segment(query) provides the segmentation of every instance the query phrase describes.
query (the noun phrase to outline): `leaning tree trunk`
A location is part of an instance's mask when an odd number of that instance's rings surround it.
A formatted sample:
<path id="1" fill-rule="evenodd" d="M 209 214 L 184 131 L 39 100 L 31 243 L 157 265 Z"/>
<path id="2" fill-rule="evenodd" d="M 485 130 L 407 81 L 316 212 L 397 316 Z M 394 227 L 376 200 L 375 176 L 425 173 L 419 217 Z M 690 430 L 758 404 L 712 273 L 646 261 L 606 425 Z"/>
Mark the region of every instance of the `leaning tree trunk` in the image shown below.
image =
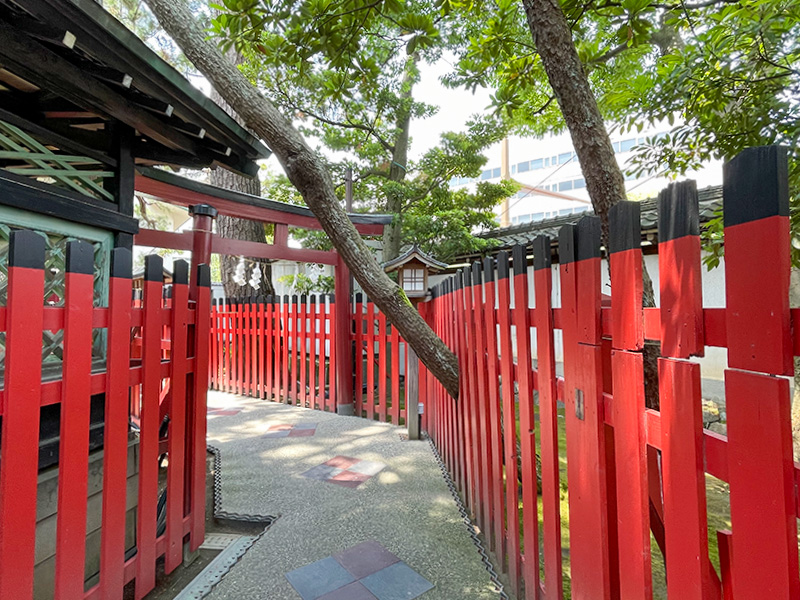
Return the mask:
<path id="1" fill-rule="evenodd" d="M 609 228 L 608 213 L 613 205 L 626 199 L 624 176 L 617 162 L 611 141 L 583 65 L 576 51 L 571 30 L 558 0 L 522 0 L 528 23 L 534 42 L 568 128 L 581 168 L 594 211 L 601 221 L 602 243 L 607 249 Z M 658 409 L 658 375 L 657 362 L 659 346 L 648 343 L 644 349 L 644 372 L 646 405 L 650 408 Z M 644 306 L 655 306 L 653 286 L 645 265 L 643 264 Z"/>
<path id="2" fill-rule="evenodd" d="M 388 180 L 399 183 L 405 179 L 407 172 L 408 152 L 411 118 L 411 103 L 413 99 L 412 93 L 416 77 L 417 54 L 413 54 L 407 58 L 400 94 L 402 108 L 399 112 L 396 126 L 397 132 L 390 166 Z M 402 243 L 402 225 L 403 217 L 402 213 L 404 198 L 393 186 L 387 194 L 387 212 L 393 216 L 393 222 L 384 226 L 383 245 L 383 260 L 387 262 L 399 256 Z"/>
<path id="3" fill-rule="evenodd" d="M 289 179 L 298 190 L 360 285 L 413 348 L 424 364 L 454 398 L 458 398 L 459 374 L 457 358 L 419 315 L 400 288 L 389 279 L 340 205 L 328 170 L 287 118 L 249 82 L 237 68 L 228 61 L 200 27 L 183 0 L 145 0 L 162 26 L 184 52 L 190 61 L 205 75 L 212 85 L 252 130 L 268 144 L 280 161 Z"/>

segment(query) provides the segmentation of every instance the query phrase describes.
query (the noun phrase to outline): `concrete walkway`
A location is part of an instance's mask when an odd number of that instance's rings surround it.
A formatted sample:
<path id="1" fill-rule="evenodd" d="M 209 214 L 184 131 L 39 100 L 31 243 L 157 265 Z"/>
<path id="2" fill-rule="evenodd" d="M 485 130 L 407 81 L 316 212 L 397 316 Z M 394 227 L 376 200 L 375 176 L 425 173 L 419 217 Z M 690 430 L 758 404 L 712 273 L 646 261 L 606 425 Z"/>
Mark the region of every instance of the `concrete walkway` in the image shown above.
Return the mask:
<path id="1" fill-rule="evenodd" d="M 210 599 L 295 600 L 301 599 L 284 574 L 367 541 L 375 540 L 436 586 L 419 597 L 423 600 L 471 600 L 499 598 L 468 534 L 427 442 L 401 441 L 402 429 L 391 425 L 209 391 L 209 407 L 231 409 L 209 414 L 208 441 L 222 452 L 223 511 L 274 515 L 280 518 L 216 587 Z M 300 475 L 338 455 L 386 464 L 384 469 L 354 489 Z M 281 424 L 310 424 L 317 423 L 314 436 L 264 437 L 269 428 Z"/>

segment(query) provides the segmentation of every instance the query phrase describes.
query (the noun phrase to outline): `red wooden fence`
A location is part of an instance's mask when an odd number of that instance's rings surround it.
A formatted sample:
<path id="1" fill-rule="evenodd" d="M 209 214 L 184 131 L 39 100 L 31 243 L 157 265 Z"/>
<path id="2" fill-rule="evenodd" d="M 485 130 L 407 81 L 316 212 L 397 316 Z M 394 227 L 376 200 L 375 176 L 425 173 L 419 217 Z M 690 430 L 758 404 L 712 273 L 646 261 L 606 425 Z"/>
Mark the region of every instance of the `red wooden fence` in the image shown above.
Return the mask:
<path id="1" fill-rule="evenodd" d="M 167 573 L 181 564 L 184 540 L 195 550 L 204 538 L 205 498 L 205 438 L 208 317 L 210 306 L 210 283 L 207 265 L 199 266 L 196 298 L 189 300 L 187 265 L 176 261 L 171 302 L 163 302 L 161 257 L 147 257 L 144 296 L 140 306 L 132 303 L 131 252 L 122 248 L 113 250 L 107 307 L 93 307 L 93 247 L 79 240 L 68 244 L 64 306 L 43 306 L 44 239 L 32 231 L 14 231 L 10 240 L 7 305 L 0 308 L 0 329 L 6 336 L 5 378 L 0 397 L 2 444 L 0 451 L 0 599 L 25 599 L 33 596 L 40 408 L 61 404 L 56 543 L 55 599 L 122 599 L 125 584 L 135 579 L 135 597 L 142 598 L 155 586 L 156 560 L 164 555 Z M 85 590 L 87 491 L 91 395 L 105 394 L 101 541 L 99 583 Z M 125 543 L 127 474 L 131 405 L 139 416 L 139 472 L 135 553 L 127 559 Z M 63 378 L 41 382 L 42 330 L 63 331 Z M 91 370 L 92 328 L 106 329 L 107 353 L 104 370 Z M 166 492 L 166 530 L 157 530 L 159 495 Z M 131 339 L 138 329 L 142 334 L 141 358 L 131 359 Z M 159 476 L 159 459 L 167 454 L 166 484 Z M 168 436 L 160 437 L 164 416 L 168 417 Z M 163 327 L 169 326 L 170 340 L 162 339 Z M 168 360 L 161 352 L 167 346 Z"/>
<path id="2" fill-rule="evenodd" d="M 800 354 L 799 311 L 789 309 L 790 244 L 786 155 L 779 147 L 749 149 L 724 167 L 726 308 L 703 308 L 697 194 L 693 182 L 670 185 L 659 197 L 658 308 L 642 308 L 643 284 L 639 203 L 621 203 L 611 211 L 608 249 L 611 279 L 610 307 L 601 298 L 601 234 L 599 220 L 591 216 L 561 230 L 558 239 L 560 306 L 554 307 L 550 241 L 546 236 L 478 264 L 439 284 L 423 314 L 460 359 L 461 397 L 455 402 L 430 375 L 422 376 L 422 394 L 427 404 L 427 428 L 516 594 L 529 600 L 571 598 L 648 600 L 654 596 L 652 556 L 662 552 L 667 576 L 655 580 L 672 599 L 800 599 L 797 528 L 799 465 L 793 463 L 788 376 L 793 374 L 792 356 Z M 727 347 L 728 363 L 725 378 L 728 436 L 702 429 L 701 366 L 691 357 L 703 356 L 706 347 Z M 717 532 L 720 562 L 717 569 L 709 555 L 706 473 L 729 483 L 731 529 Z M 657 382 L 660 409 L 645 407 L 644 340 L 660 341 Z M 563 377 L 556 375 L 555 330 L 563 340 Z M 569 522 L 569 560 L 562 554 L 562 519 Z M 561 490 L 568 485 L 568 515 L 562 515 Z M 563 481 L 558 466 L 566 458 L 567 481 Z M 565 430 L 566 452 L 558 446 L 560 430 Z M 520 449 L 521 485 L 517 476 L 517 441 Z M 541 498 L 537 498 L 537 472 L 541 479 Z M 533 250 L 532 275 L 526 259 Z M 659 548 L 651 547 L 651 531 Z"/>
<path id="3" fill-rule="evenodd" d="M 216 303 L 212 307 L 210 385 L 213 389 L 333 412 L 336 408 L 335 363 L 335 309 L 334 296 L 295 296 L 237 299 Z M 400 425 L 405 419 L 405 395 L 404 380 L 405 341 L 372 302 L 357 294 L 353 305 L 350 337 L 355 358 L 354 363 L 355 415 Z"/>

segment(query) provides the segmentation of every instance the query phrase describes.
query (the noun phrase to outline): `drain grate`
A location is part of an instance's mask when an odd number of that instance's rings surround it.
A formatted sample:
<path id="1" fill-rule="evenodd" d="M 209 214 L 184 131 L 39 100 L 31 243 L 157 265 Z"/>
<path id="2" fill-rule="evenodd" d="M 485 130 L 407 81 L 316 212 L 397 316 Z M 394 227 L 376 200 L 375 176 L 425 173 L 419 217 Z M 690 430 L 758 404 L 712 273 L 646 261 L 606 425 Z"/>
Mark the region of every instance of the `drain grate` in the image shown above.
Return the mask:
<path id="1" fill-rule="evenodd" d="M 203 543 L 200 547 L 200 549 L 209 550 L 223 550 L 243 536 L 238 534 L 210 533 L 212 534 L 207 534 Z"/>
<path id="2" fill-rule="evenodd" d="M 219 535 L 216 537 L 236 537 L 237 539 L 231 543 L 210 563 L 203 570 L 193 581 L 176 596 L 173 600 L 201 600 L 207 596 L 215 585 L 223 578 L 260 536 L 235 536 Z M 215 536 L 207 536 L 210 538 Z"/>

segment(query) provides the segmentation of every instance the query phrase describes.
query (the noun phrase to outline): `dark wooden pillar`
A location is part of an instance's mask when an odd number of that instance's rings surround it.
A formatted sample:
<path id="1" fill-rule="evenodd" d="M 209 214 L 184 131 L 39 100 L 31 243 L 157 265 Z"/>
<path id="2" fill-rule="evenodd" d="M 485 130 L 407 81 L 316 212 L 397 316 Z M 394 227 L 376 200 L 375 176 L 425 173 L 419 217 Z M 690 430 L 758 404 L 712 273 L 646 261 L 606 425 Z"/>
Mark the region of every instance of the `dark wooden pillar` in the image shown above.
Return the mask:
<path id="1" fill-rule="evenodd" d="M 116 175 L 109 183 L 111 185 L 118 212 L 127 216 L 134 216 L 134 203 L 135 163 L 132 151 L 134 136 L 134 130 L 126 125 L 118 122 L 113 125 L 112 141 L 110 151 L 111 157 L 117 162 Z M 133 243 L 133 235 L 120 232 L 115 235 L 115 247 L 124 247 L 132 251 Z"/>

